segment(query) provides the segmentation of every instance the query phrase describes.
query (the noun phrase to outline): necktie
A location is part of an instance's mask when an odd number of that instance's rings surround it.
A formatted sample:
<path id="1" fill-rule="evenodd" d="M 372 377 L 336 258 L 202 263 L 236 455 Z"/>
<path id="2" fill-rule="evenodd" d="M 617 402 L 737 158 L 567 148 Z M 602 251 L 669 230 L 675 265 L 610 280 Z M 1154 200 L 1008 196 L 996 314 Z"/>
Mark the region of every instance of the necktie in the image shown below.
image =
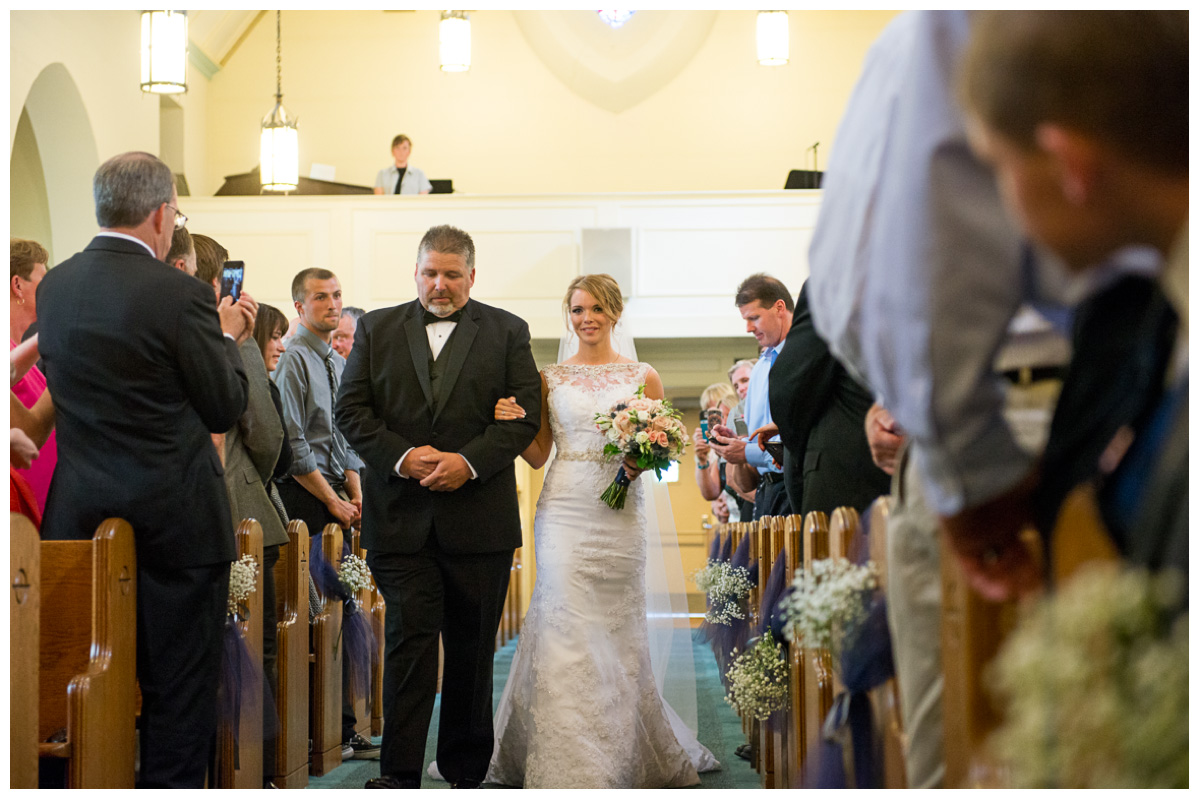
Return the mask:
<path id="1" fill-rule="evenodd" d="M 395 188 L 394 194 L 398 195 L 401 194 L 401 187 L 402 181 L 406 171 L 406 168 L 399 168 L 397 180 Z"/>
<path id="2" fill-rule="evenodd" d="M 330 411 L 331 425 L 330 472 L 339 487 L 344 481 L 344 475 L 346 460 L 346 446 L 341 434 L 333 423 L 332 416 L 332 408 L 336 401 L 338 388 L 333 359 L 333 351 L 324 359 L 331 395 Z"/>
<path id="3" fill-rule="evenodd" d="M 425 308 L 423 324 L 428 325 L 443 322 L 453 322 L 457 323 L 461 320 L 463 309 L 459 309 L 451 314 L 443 317 L 437 315 Z"/>

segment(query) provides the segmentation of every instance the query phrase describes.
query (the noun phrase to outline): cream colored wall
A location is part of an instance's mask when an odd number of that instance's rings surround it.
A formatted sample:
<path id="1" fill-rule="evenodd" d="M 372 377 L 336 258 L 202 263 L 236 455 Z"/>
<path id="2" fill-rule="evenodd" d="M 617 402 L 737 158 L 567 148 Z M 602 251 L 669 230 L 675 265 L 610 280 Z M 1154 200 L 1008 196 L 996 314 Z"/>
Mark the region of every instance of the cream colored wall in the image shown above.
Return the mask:
<path id="1" fill-rule="evenodd" d="M 438 69 L 436 10 L 389 14 L 381 11 L 283 12 L 283 104 L 300 119 L 300 173 L 307 174 L 312 161 L 336 165 L 338 181 L 372 186 L 376 171 L 389 163 L 390 137 L 402 131 L 414 139 L 413 163 L 434 178 L 453 178 L 457 190 L 475 193 L 645 191 L 709 189 L 779 189 L 789 169 L 805 167 L 805 149 L 819 140 L 822 165 L 867 47 L 896 12 L 790 12 L 792 62 L 784 67 L 761 67 L 754 60 L 755 11 L 719 11 L 704 44 L 674 80 L 648 99 L 621 113 L 609 112 L 577 96 L 549 71 L 528 45 L 511 11 L 477 11 L 472 14 L 473 64 L 469 73 L 447 74 Z M 272 106 L 275 83 L 275 25 L 270 13 L 254 29 L 209 84 L 208 171 L 196 191 L 215 192 L 226 175 L 249 171 L 258 163 L 258 123 Z"/>
<path id="2" fill-rule="evenodd" d="M 91 178 L 98 164 L 118 153 L 137 150 L 159 153 L 159 96 L 140 91 L 140 32 L 138 11 L 10 11 L 10 154 L 23 108 L 28 104 L 49 191 L 48 203 L 53 229 L 55 260 L 62 260 L 82 248 L 96 231 L 91 194 Z M 186 173 L 202 176 L 207 169 L 205 138 L 208 88 L 206 78 L 189 66 L 189 93 L 174 96 L 184 111 Z M 66 71 L 78 97 L 30 95 L 39 77 L 49 68 Z M 82 103 L 82 112 L 74 114 L 72 103 Z M 52 89 L 58 92 L 63 80 L 56 80 Z"/>

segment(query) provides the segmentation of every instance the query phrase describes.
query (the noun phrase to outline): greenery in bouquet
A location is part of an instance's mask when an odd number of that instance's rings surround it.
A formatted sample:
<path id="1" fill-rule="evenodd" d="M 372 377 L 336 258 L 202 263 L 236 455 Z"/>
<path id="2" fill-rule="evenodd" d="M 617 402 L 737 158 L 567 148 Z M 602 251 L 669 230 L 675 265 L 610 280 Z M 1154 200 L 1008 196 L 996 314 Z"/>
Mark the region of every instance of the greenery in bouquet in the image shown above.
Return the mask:
<path id="1" fill-rule="evenodd" d="M 793 591 L 780 602 L 779 609 L 785 624 L 784 633 L 789 642 L 797 642 L 808 648 L 828 649 L 838 657 L 867 618 L 871 596 L 878 586 L 878 571 L 873 561 L 859 566 L 843 558 L 814 560 L 811 570 L 797 570 L 792 585 Z"/>
<path id="2" fill-rule="evenodd" d="M 707 621 L 715 624 L 730 625 L 736 619 L 744 619 L 746 602 L 753 587 L 749 577 L 749 571 L 744 567 L 735 567 L 726 561 L 710 560 L 706 566 L 694 574 L 693 579 L 698 589 L 708 597 Z"/>
<path id="3" fill-rule="evenodd" d="M 607 440 L 602 453 L 609 458 L 632 458 L 641 470 L 653 469 L 658 476 L 683 454 L 687 444 L 687 431 L 682 421 L 682 416 L 667 400 L 653 400 L 645 397 L 645 385 L 640 385 L 633 396 L 616 403 L 610 410 L 594 414 L 594 423 Z M 610 508 L 623 509 L 631 482 L 622 466 L 612 483 L 600 497 Z"/>
<path id="4" fill-rule="evenodd" d="M 768 632 L 755 640 L 747 651 L 740 653 L 735 648 L 731 653 L 733 660 L 726 674 L 728 690 L 725 699 L 740 715 L 762 721 L 767 719 L 772 713 L 783 708 L 787 697 L 787 668 L 781 645 L 775 642 L 771 634 Z"/>
<path id="5" fill-rule="evenodd" d="M 1184 788 L 1188 786 L 1189 715 L 1188 710 L 1188 616 L 1186 612 L 1186 578 L 1176 572 L 1153 576 L 1146 572 L 1098 568 L 1081 573 L 1058 591 L 1026 610 L 986 676 L 1003 709 L 1004 722 L 990 740 L 993 756 L 1005 765 L 1012 785 L 1021 788 Z"/>
<path id="6" fill-rule="evenodd" d="M 236 616 L 240 613 L 243 617 L 248 613 L 245 605 L 250 595 L 255 591 L 258 571 L 258 564 L 253 555 L 248 554 L 243 556 L 238 560 L 231 563 L 227 605 L 227 614 Z"/>

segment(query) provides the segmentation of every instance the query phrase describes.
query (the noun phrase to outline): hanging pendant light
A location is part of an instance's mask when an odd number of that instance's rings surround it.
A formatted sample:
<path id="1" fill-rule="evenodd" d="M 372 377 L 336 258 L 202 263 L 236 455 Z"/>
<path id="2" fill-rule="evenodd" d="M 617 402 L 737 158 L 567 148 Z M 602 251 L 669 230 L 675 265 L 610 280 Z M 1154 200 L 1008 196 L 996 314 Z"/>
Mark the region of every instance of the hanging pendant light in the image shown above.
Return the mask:
<path id="1" fill-rule="evenodd" d="M 276 102 L 273 109 L 261 122 L 260 181 L 264 191 L 291 191 L 296 189 L 298 184 L 298 141 L 297 120 L 289 115 L 282 105 L 281 72 L 281 12 L 277 10 L 277 81 Z"/>
<path id="2" fill-rule="evenodd" d="M 439 44 L 440 66 L 443 71 L 452 72 L 461 72 L 469 70 L 471 62 L 471 33 L 469 15 L 463 11 L 443 11 L 439 22 Z"/>
<path id="3" fill-rule="evenodd" d="M 788 16 L 786 11 L 759 11 L 757 17 L 756 35 L 758 64 L 771 66 L 787 64 L 789 59 L 789 39 Z"/>
<path id="4" fill-rule="evenodd" d="M 141 16 L 141 91 L 149 93 L 170 94 L 187 92 L 188 34 L 187 11 L 142 11 Z"/>

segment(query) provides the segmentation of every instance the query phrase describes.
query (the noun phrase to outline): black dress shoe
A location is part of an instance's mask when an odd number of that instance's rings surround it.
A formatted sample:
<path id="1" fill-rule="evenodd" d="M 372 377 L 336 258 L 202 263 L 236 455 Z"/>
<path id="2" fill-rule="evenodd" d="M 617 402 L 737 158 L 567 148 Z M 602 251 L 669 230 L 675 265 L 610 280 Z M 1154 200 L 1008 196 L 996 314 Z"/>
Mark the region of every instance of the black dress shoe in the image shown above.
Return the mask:
<path id="1" fill-rule="evenodd" d="M 367 789 L 420 789 L 420 778 L 406 778 L 393 775 L 381 775 L 380 777 L 371 779 L 366 782 L 364 788 Z"/>
<path id="2" fill-rule="evenodd" d="M 451 789 L 476 789 L 481 788 L 481 782 L 474 780 L 460 780 L 451 783 Z"/>

